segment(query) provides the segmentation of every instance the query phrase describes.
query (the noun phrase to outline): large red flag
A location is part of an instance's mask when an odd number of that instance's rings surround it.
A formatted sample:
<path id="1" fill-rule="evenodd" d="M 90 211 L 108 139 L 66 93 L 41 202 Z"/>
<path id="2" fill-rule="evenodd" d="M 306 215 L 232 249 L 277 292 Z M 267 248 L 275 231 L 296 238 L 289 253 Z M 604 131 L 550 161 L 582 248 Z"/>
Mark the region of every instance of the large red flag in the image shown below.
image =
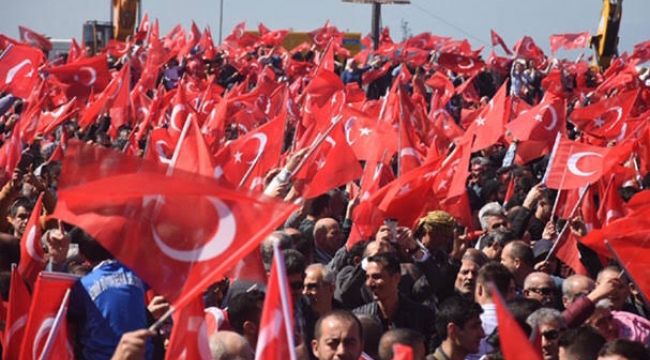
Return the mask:
<path id="1" fill-rule="evenodd" d="M 27 98 L 32 92 L 39 80 L 38 69 L 43 60 L 43 56 L 42 52 L 30 47 L 22 45 L 14 45 L 12 44 L 4 50 L 0 56 L 0 90 L 7 91 L 20 98 Z"/>
<path id="2" fill-rule="evenodd" d="M 19 26 L 19 33 L 21 41 L 22 41 L 30 45 L 41 49 L 46 52 L 50 51 L 52 49 L 52 45 L 50 41 L 47 37 L 28 28 L 23 26 Z"/>
<path id="3" fill-rule="evenodd" d="M 619 136 L 637 97 L 638 91 L 635 89 L 621 94 L 615 97 L 608 98 L 583 108 L 575 109 L 570 115 L 571 121 L 581 130 L 595 136 L 607 139 L 614 139 Z"/>
<path id="4" fill-rule="evenodd" d="M 522 329 L 508 309 L 501 295 L 495 287 L 491 285 L 492 298 L 496 307 L 498 332 L 500 341 L 500 347 L 505 360 L 511 360 L 526 359 L 528 360 L 541 359 L 540 355 L 534 347 Z"/>
<path id="5" fill-rule="evenodd" d="M 638 228 L 635 232 L 621 237 L 608 238 L 605 240 L 615 258 L 631 277 L 638 289 L 643 295 L 644 299 L 649 299 L 650 293 L 650 240 L 650 232 L 648 228 L 642 229 Z M 632 229 L 624 229 L 628 231 Z"/>
<path id="6" fill-rule="evenodd" d="M 190 360 L 195 359 L 212 359 L 208 342 L 208 330 L 202 297 L 199 296 L 194 299 L 184 308 L 174 313 L 173 318 L 173 326 L 168 346 L 166 350 L 165 359 L 186 359 Z"/>
<path id="7" fill-rule="evenodd" d="M 512 52 L 505 43 L 501 36 L 495 31 L 491 29 L 490 31 L 491 37 L 491 42 L 492 46 L 496 46 L 497 45 L 501 46 L 501 47 L 507 55 L 512 55 Z"/>
<path id="8" fill-rule="evenodd" d="M 38 199 L 33 209 L 24 231 L 20 242 L 21 252 L 21 259 L 19 263 L 18 270 L 21 275 L 30 286 L 33 286 L 39 273 L 45 268 L 46 263 L 45 254 L 40 242 L 42 232 L 40 224 L 40 218 L 42 210 L 42 203 L 43 193 L 38 198 Z"/>
<path id="9" fill-rule="evenodd" d="M 473 152 L 481 150 L 493 145 L 498 142 L 501 137 L 504 133 L 504 127 L 508 115 L 509 99 L 506 95 L 506 84 L 504 84 L 487 105 L 479 112 L 478 116 L 467 129 L 465 136 L 471 141 L 473 137 L 472 148 Z"/>
<path id="10" fill-rule="evenodd" d="M 29 316 L 20 352 L 20 359 L 36 360 L 41 358 L 48 349 L 48 359 L 69 359 L 73 357 L 71 348 L 67 338 L 67 320 L 61 318 L 60 310 L 67 308 L 68 293 L 79 277 L 70 274 L 62 273 L 42 272 L 36 283 L 29 312 Z"/>
<path id="11" fill-rule="evenodd" d="M 609 149 L 576 142 L 566 139 L 560 139 L 556 144 L 557 147 L 551 155 L 545 176 L 545 183 L 549 188 L 556 189 L 573 189 L 590 184 L 601 178 L 603 174 L 607 171 L 605 157 L 609 153 Z"/>
<path id="12" fill-rule="evenodd" d="M 542 141 L 549 145 L 549 150 L 553 144 L 553 140 L 558 132 L 566 133 L 565 101 L 561 98 L 549 96 L 544 101 L 523 113 L 506 125 L 507 128 L 513 138 L 519 141 L 531 140 Z"/>
<path id="13" fill-rule="evenodd" d="M 594 229 L 585 236 L 581 237 L 579 241 L 600 255 L 611 258 L 612 255 L 605 245 L 605 241 L 627 242 L 632 245 L 644 247 L 650 232 L 650 207 L 643 207 L 631 213 L 626 216 L 613 221 L 607 225 L 600 229 Z M 643 260 L 639 257 L 638 261 Z"/>
<path id="14" fill-rule="evenodd" d="M 461 74 L 467 74 L 471 75 L 480 71 L 485 67 L 485 63 L 478 58 L 458 54 L 450 53 L 441 53 L 438 58 L 438 64 L 443 67 L 447 69 L 455 72 Z"/>
<path id="15" fill-rule="evenodd" d="M 262 313 L 255 357 L 256 360 L 284 360 L 288 359 L 293 360 L 297 358 L 295 353 L 293 315 L 292 301 L 285 269 L 283 255 L 276 242 L 274 244 L 274 253 L 273 262 Z"/>
<path id="16" fill-rule="evenodd" d="M 173 164 L 174 168 L 193 173 L 201 174 L 199 175 L 209 177 L 214 176 L 215 168 L 212 157 L 197 123 L 195 112 L 188 117 L 188 121 L 183 125 L 187 128 L 178 141 L 176 145 L 177 149 L 177 158 Z"/>
<path id="17" fill-rule="evenodd" d="M 11 271 L 11 280 L 9 294 L 9 300 L 5 325 L 2 357 L 5 359 L 18 359 L 24 333 L 25 327 L 28 317 L 31 300 L 29 291 L 23 279 L 15 268 Z"/>
<path id="18" fill-rule="evenodd" d="M 583 32 L 579 33 L 574 33 L 554 34 L 550 36 L 550 46 L 552 54 L 556 53 L 559 48 L 570 49 L 575 49 L 584 48 L 588 47 L 590 39 L 589 32 Z"/>
<path id="19" fill-rule="evenodd" d="M 105 55 L 99 55 L 94 57 L 82 58 L 72 63 L 54 67 L 48 67 L 45 71 L 56 78 L 61 82 L 69 86 L 66 92 L 69 97 L 76 96 L 87 97 L 91 90 L 97 93 L 101 91 L 107 86 L 111 79 L 108 68 L 108 64 Z"/>
<path id="20" fill-rule="evenodd" d="M 532 38 L 528 36 L 525 36 L 517 42 L 514 46 L 514 50 L 516 58 L 520 58 L 529 59 L 535 61 L 537 65 L 543 63 L 545 56 L 542 50 L 537 46 Z"/>
<path id="21" fill-rule="evenodd" d="M 42 112 L 39 117 L 38 124 L 36 131 L 37 134 L 48 134 L 55 130 L 55 129 L 69 118 L 73 114 L 78 110 L 77 105 L 76 98 L 72 98 L 71 100 L 54 110 Z"/>
<path id="22" fill-rule="evenodd" d="M 222 187 L 215 180 L 176 170 L 172 171 L 164 166 L 110 150 L 71 142 L 63 164 L 57 206 L 52 216 L 81 227 L 97 240 L 118 259 L 131 268 L 155 290 L 174 302 L 177 309 L 184 306 L 210 284 L 216 281 L 242 258 L 258 246 L 265 236 L 283 222 L 296 206 Z"/>

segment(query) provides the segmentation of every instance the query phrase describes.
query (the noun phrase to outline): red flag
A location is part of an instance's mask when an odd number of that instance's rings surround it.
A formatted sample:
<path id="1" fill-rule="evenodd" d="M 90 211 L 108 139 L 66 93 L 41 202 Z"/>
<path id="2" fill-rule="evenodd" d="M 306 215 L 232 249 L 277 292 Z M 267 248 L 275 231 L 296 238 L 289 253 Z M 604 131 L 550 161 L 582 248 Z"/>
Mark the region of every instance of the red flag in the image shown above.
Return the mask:
<path id="1" fill-rule="evenodd" d="M 501 137 L 504 133 L 504 128 L 509 105 L 509 99 L 506 95 L 506 85 L 504 83 L 489 103 L 480 112 L 477 117 L 467 129 L 465 137 L 470 140 L 474 137 L 472 145 L 472 152 L 478 151 L 493 145 L 498 142 Z"/>
<path id="2" fill-rule="evenodd" d="M 258 246 L 265 236 L 283 222 L 295 206 L 221 187 L 212 179 L 169 169 L 158 164 L 106 149 L 70 143 L 64 159 L 57 206 L 52 216 L 81 227 L 97 240 L 118 259 L 131 268 L 157 292 L 166 296 L 179 309 L 183 307 L 206 287 L 220 278 L 242 258 Z M 261 221 L 260 227 L 248 226 Z M 155 261 L 145 261 L 141 259 L 155 259 Z"/>
<path id="3" fill-rule="evenodd" d="M 554 34 L 550 36 L 550 45 L 551 51 L 554 55 L 559 48 L 570 49 L 574 49 L 585 48 L 589 46 L 590 38 L 589 32 L 583 32 L 579 33 L 574 33 Z"/>
<path id="4" fill-rule="evenodd" d="M 42 200 L 43 194 L 41 193 L 33 209 L 24 231 L 20 242 L 21 252 L 21 259 L 18 266 L 18 270 L 21 275 L 30 286 L 33 286 L 39 273 L 45 269 L 46 261 L 44 252 L 40 242 L 42 231 L 40 223 L 40 218 L 42 211 Z"/>
<path id="5" fill-rule="evenodd" d="M 45 52 L 52 50 L 52 45 L 50 41 L 47 37 L 32 30 L 28 28 L 23 26 L 19 26 L 19 33 L 21 41 L 22 41 L 30 45 L 41 49 Z"/>
<path id="6" fill-rule="evenodd" d="M 650 227 L 650 207 L 643 207 L 632 212 L 626 216 L 612 221 L 607 225 L 600 229 L 595 229 L 578 240 L 600 255 L 611 258 L 612 254 L 608 250 L 605 245 L 605 240 L 621 242 L 627 242 L 631 245 L 646 247 L 645 242 L 649 235 L 648 230 Z M 636 261 L 642 261 L 641 257 Z"/>
<path id="7" fill-rule="evenodd" d="M 330 40 L 334 43 L 341 43 L 343 39 L 343 34 L 334 26 L 330 25 L 328 20 L 323 27 L 316 29 L 309 33 L 313 43 L 318 47 L 322 49 L 326 47 Z"/>
<path id="8" fill-rule="evenodd" d="M 604 194 L 602 193 L 600 207 L 598 211 L 598 216 L 600 223 L 604 226 L 608 225 L 609 223 L 626 215 L 627 211 L 626 212 L 625 204 L 618 192 L 614 175 L 611 177 Z"/>
<path id="9" fill-rule="evenodd" d="M 11 136 L 0 148 L 0 169 L 4 170 L 5 176 L 10 177 L 18 163 L 21 157 L 23 145 L 20 138 L 20 133 L 16 127 L 12 132 Z"/>
<path id="10" fill-rule="evenodd" d="M 185 307 L 174 313 L 173 318 L 173 326 L 168 346 L 166 350 L 165 359 L 210 359 L 212 358 L 209 346 L 207 324 L 204 309 L 202 297 L 199 296 L 194 299 Z"/>
<path id="11" fill-rule="evenodd" d="M 477 58 L 451 53 L 440 53 L 438 60 L 438 64 L 443 67 L 447 69 L 455 72 L 461 74 L 473 74 L 478 72 L 485 67 L 485 63 L 481 60 Z"/>
<path id="12" fill-rule="evenodd" d="M 278 46 L 282 45 L 283 42 L 288 33 L 288 30 L 280 30 L 272 31 L 265 26 L 261 22 L 258 27 L 259 32 L 261 37 L 261 41 L 266 45 L 271 47 Z"/>
<path id="13" fill-rule="evenodd" d="M 106 56 L 102 55 L 88 58 L 82 58 L 75 62 L 59 66 L 46 68 L 46 72 L 56 78 L 61 82 L 69 86 L 66 92 L 69 97 L 78 96 L 87 97 L 92 89 L 96 94 L 101 91 L 107 86 L 111 79 L 108 68 Z"/>
<path id="14" fill-rule="evenodd" d="M 605 157 L 609 153 L 609 149 L 576 142 L 565 139 L 561 139 L 557 145 L 557 149 L 551 154 L 551 158 L 545 176 L 545 183 L 549 188 L 556 189 L 572 189 L 584 186 L 594 182 L 601 178 L 603 173 L 607 171 L 605 167 Z"/>
<path id="15" fill-rule="evenodd" d="M 559 131 L 563 136 L 566 132 L 566 118 L 565 120 L 566 107 L 564 99 L 555 97 L 548 96 L 544 101 L 520 115 L 505 126 L 513 138 L 520 141 L 530 140 L 543 141 L 548 145 L 548 151 L 552 146 L 556 135 Z"/>
<path id="16" fill-rule="evenodd" d="M 500 347 L 505 360 L 531 359 L 529 360 L 541 359 L 539 352 L 535 349 L 522 329 L 508 309 L 501 295 L 495 287 L 491 286 L 492 297 L 496 308 L 498 332 L 500 341 Z"/>
<path id="17" fill-rule="evenodd" d="M 491 42 L 492 46 L 496 46 L 497 45 L 501 46 L 501 47 L 507 55 L 512 55 L 512 52 L 505 43 L 501 36 L 495 31 L 491 29 L 490 31 L 491 37 Z"/>
<path id="18" fill-rule="evenodd" d="M 38 121 L 38 125 L 36 131 L 37 134 L 48 134 L 52 132 L 60 125 L 68 119 L 71 115 L 75 113 L 78 109 L 76 105 L 76 98 L 72 98 L 71 100 L 64 104 L 60 106 L 55 110 L 44 112 L 41 113 Z"/>
<path id="19" fill-rule="evenodd" d="M 7 91 L 20 98 L 27 98 L 32 92 L 39 80 L 38 69 L 43 61 L 43 54 L 39 51 L 30 47 L 21 45 L 9 45 L 0 56 L 0 90 Z"/>
<path id="20" fill-rule="evenodd" d="M 437 99 L 435 106 L 431 106 L 436 109 L 443 108 L 447 103 L 454 95 L 454 86 L 448 76 L 441 72 L 436 72 L 424 83 L 433 89 L 433 97 Z M 434 101 L 432 97 L 432 105 Z"/>
<path id="21" fill-rule="evenodd" d="M 274 253 L 270 276 L 260 322 L 260 326 L 255 357 L 256 360 L 284 360 L 288 359 L 292 360 L 296 359 L 294 339 L 293 314 L 292 301 L 285 269 L 283 255 L 276 242 L 274 245 Z"/>
<path id="22" fill-rule="evenodd" d="M 514 47 L 515 57 L 520 58 L 529 59 L 535 61 L 538 66 L 544 62 L 545 56 L 542 50 L 537 46 L 532 38 L 528 36 L 525 36 L 517 42 Z"/>
<path id="23" fill-rule="evenodd" d="M 3 351 L 2 356 L 5 359 L 18 359 L 24 333 L 25 327 L 28 317 L 31 300 L 29 291 L 23 279 L 19 274 L 16 268 L 11 270 L 11 280 L 9 294 L 9 300 L 7 312 L 7 316 L 4 331 Z"/>
<path id="24" fill-rule="evenodd" d="M 570 115 L 571 121 L 582 130 L 594 136 L 610 139 L 616 138 L 621 132 L 621 130 L 627 119 L 632 109 L 638 94 L 638 90 L 631 90 L 614 97 L 603 100 L 583 108 L 575 109 Z"/>
<path id="25" fill-rule="evenodd" d="M 177 169 L 193 173 L 199 174 L 206 177 L 212 177 L 215 171 L 212 157 L 202 135 L 196 120 L 196 116 L 193 114 L 188 119 L 184 127 L 189 127 L 185 134 L 181 136 L 177 145 L 178 149 L 178 157 L 176 161 L 172 166 Z"/>
<path id="26" fill-rule="evenodd" d="M 413 360 L 414 358 L 413 350 L 410 346 L 398 343 L 394 343 L 396 344 L 393 344 L 393 355 L 392 360 Z"/>
<path id="27" fill-rule="evenodd" d="M 20 353 L 20 359 L 36 360 L 43 356 L 46 344 L 50 343 L 49 359 L 69 359 L 73 357 L 72 350 L 68 341 L 67 322 L 60 310 L 67 308 L 68 295 L 71 288 L 79 278 L 71 274 L 44 272 L 39 275 L 34 291 Z"/>
<path id="28" fill-rule="evenodd" d="M 645 299 L 650 298 L 650 242 L 647 241 L 650 234 L 647 227 L 643 228 L 639 227 L 634 230 L 628 228 L 620 229 L 627 232 L 634 231 L 633 233 L 628 233 L 627 236 L 620 236 L 606 239 L 606 240 L 614 254 L 617 261 L 625 268 L 626 272 L 630 275 L 639 291 L 641 291 Z"/>

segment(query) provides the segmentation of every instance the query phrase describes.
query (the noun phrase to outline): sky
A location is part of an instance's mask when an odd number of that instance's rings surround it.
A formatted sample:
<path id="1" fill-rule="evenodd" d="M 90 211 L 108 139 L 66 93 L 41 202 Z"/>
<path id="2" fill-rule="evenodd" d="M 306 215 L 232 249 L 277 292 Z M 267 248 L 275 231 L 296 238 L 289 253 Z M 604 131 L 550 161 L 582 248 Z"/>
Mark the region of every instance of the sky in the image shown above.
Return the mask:
<path id="1" fill-rule="evenodd" d="M 410 5 L 382 5 L 382 25 L 390 28 L 393 39 L 397 41 L 403 38 L 402 24 L 406 22 L 410 33 L 430 32 L 437 35 L 450 36 L 458 39 L 467 38 L 474 47 L 484 46 L 489 47 L 490 29 L 496 30 L 511 47 L 522 35 L 529 35 L 547 52 L 549 48 L 549 34 L 589 31 L 593 34 L 597 29 L 602 4 L 602 0 L 412 0 Z M 223 1 L 223 37 L 230 33 L 235 24 L 245 21 L 248 29 L 256 29 L 260 21 L 272 29 L 292 29 L 296 31 L 308 31 L 320 27 L 328 20 L 340 29 L 365 34 L 370 31 L 371 17 L 371 5 L 347 3 L 337 0 L 143 0 L 142 8 L 150 17 L 159 19 L 162 34 L 180 22 L 188 29 L 193 19 L 201 28 L 210 25 L 215 42 L 219 35 L 219 23 L 220 1 Z M 111 0 L 0 0 L 5 3 L 11 1 L 10 7 L 5 5 L 0 18 L 0 32 L 18 38 L 18 25 L 23 25 L 54 38 L 81 38 L 82 23 L 87 20 L 109 20 Z M 624 0 L 623 5 L 623 18 L 619 35 L 621 39 L 619 51 L 631 50 L 634 44 L 650 39 L 650 22 L 646 19 L 650 11 L 650 0 Z M 566 52 L 567 56 L 576 55 L 580 53 Z"/>

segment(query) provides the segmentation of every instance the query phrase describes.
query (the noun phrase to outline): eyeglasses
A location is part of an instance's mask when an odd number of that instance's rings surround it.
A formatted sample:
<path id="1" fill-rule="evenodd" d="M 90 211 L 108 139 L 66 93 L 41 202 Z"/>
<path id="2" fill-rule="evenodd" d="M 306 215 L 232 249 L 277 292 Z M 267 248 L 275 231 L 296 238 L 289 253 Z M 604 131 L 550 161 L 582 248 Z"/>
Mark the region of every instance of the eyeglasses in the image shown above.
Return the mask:
<path id="1" fill-rule="evenodd" d="M 295 281 L 297 282 L 291 282 L 290 284 L 290 288 L 293 290 L 302 290 L 303 288 L 303 283 L 299 281 Z"/>
<path id="2" fill-rule="evenodd" d="M 530 291 L 539 294 L 543 296 L 548 296 L 553 294 L 554 293 L 554 289 L 552 288 L 527 288 L 529 289 L 525 289 L 525 291 Z"/>
<path id="3" fill-rule="evenodd" d="M 560 330 L 554 330 L 556 329 L 552 330 L 549 330 L 542 332 L 542 336 L 547 340 L 551 341 L 556 340 L 559 338 L 560 334 Z"/>

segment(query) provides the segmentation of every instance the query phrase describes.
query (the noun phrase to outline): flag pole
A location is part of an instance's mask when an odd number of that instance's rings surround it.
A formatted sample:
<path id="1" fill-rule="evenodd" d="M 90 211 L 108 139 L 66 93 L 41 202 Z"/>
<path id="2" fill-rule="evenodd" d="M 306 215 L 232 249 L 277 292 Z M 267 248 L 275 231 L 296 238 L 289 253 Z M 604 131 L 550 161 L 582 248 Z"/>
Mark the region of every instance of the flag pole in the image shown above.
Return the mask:
<path id="1" fill-rule="evenodd" d="M 276 240 L 273 244 L 274 254 L 275 254 L 274 259 L 278 273 L 275 275 L 280 277 L 278 282 L 280 293 L 280 297 L 283 315 L 285 319 L 285 328 L 289 349 L 290 360 L 296 360 L 295 345 L 294 341 L 293 326 L 291 315 L 290 293 L 287 287 L 286 272 L 284 261 L 284 257 L 279 246 L 279 244 Z"/>
<path id="2" fill-rule="evenodd" d="M 623 273 L 627 273 L 629 279 L 634 285 L 639 292 L 646 308 L 650 306 L 650 303 L 636 281 L 627 268 L 630 262 L 624 263 L 618 254 L 607 239 L 604 240 L 605 245 L 612 255 L 622 268 L 621 272 L 619 275 L 619 279 L 622 277 Z"/>
<path id="3" fill-rule="evenodd" d="M 543 261 L 545 262 L 549 261 L 550 257 L 555 253 L 565 233 L 569 226 L 570 220 L 574 215 L 583 200 L 586 193 L 588 189 L 591 185 L 587 185 L 581 192 L 579 198 L 574 206 L 567 219 L 555 242 L 553 244 L 551 248 Z"/>
<path id="4" fill-rule="evenodd" d="M 547 179 L 551 168 L 552 163 L 556 155 L 559 144 L 561 139 L 561 135 L 560 132 L 558 132 L 552 149 L 546 169 L 546 170 L 542 179 L 541 184 L 546 184 Z"/>
<path id="5" fill-rule="evenodd" d="M 339 122 L 343 118 L 339 115 L 332 119 L 330 126 L 326 129 L 324 133 L 319 135 L 308 149 L 303 157 L 294 170 L 291 174 L 291 179 L 295 176 L 306 163 L 307 160 L 315 151 L 327 138 L 332 131 L 333 131 L 335 127 Z"/>
<path id="6" fill-rule="evenodd" d="M 57 334 L 61 324 L 65 319 L 63 319 L 63 315 L 67 310 L 69 303 L 69 299 L 71 291 L 69 288 L 65 293 L 61 304 L 54 319 L 53 323 L 45 343 L 43 350 L 39 356 L 39 360 L 49 359 L 49 354 L 54 344 L 54 340 Z"/>

